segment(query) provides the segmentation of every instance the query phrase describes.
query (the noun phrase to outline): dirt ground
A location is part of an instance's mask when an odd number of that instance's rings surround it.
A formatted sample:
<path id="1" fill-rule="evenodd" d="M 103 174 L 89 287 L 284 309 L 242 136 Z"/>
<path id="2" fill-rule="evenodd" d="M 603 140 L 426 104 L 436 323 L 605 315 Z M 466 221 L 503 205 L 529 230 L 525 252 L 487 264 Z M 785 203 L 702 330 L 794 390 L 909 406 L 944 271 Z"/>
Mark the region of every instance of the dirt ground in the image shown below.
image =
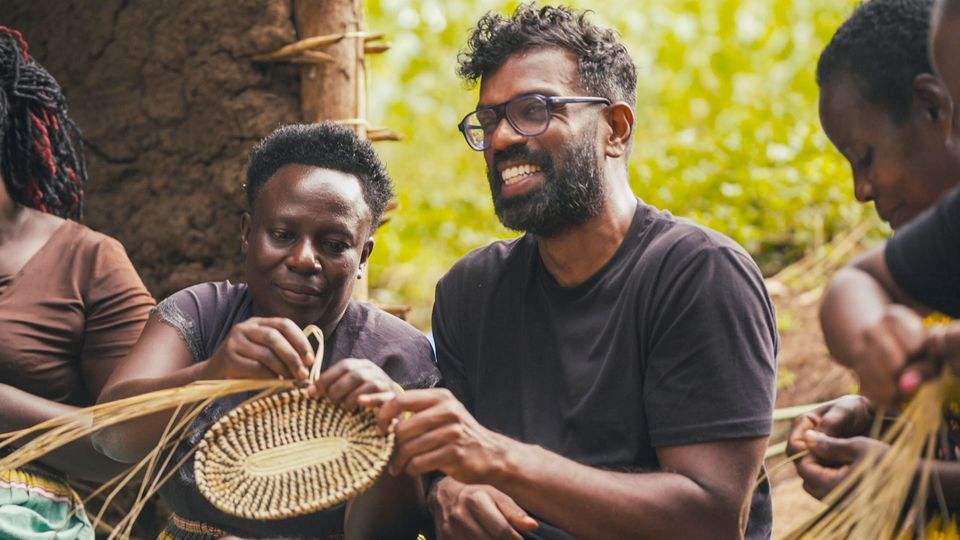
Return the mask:
<path id="1" fill-rule="evenodd" d="M 792 295 L 785 292 L 774 297 L 781 323 L 781 350 L 779 358 L 779 379 L 777 401 L 777 408 L 822 402 L 856 390 L 856 378 L 850 371 L 834 362 L 824 346 L 817 316 L 819 293 Z M 783 458 L 770 458 L 767 463 L 773 489 L 774 519 L 774 538 L 780 537 L 813 513 L 821 504 L 803 491 L 801 479 L 796 475 L 793 465 L 776 466 L 783 462 Z M 789 421 L 775 425 L 775 432 L 789 427 Z"/>

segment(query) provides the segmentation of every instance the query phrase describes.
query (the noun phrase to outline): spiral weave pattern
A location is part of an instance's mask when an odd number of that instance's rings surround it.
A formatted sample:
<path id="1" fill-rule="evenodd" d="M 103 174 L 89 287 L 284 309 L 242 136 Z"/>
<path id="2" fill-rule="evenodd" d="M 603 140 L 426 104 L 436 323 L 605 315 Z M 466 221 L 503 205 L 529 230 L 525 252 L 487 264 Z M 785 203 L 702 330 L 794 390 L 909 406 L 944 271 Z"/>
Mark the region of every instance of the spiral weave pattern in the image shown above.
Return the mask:
<path id="1" fill-rule="evenodd" d="M 289 518 L 319 511 L 345 501 L 373 484 L 385 468 L 393 448 L 393 433 L 383 436 L 376 431 L 376 414 L 368 409 L 349 413 L 325 400 L 310 397 L 305 389 L 295 389 L 256 400 L 231 411 L 209 429 L 198 447 L 195 463 L 195 475 L 198 488 L 211 503 L 224 512 L 248 519 L 271 520 Z"/>

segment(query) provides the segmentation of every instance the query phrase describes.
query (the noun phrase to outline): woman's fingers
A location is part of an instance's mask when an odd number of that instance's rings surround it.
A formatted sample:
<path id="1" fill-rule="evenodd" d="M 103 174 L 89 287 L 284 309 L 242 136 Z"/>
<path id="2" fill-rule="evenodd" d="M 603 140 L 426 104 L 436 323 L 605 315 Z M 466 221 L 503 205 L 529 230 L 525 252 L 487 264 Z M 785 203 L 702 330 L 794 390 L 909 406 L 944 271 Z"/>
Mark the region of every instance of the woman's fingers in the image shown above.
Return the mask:
<path id="1" fill-rule="evenodd" d="M 282 319 L 261 319 L 258 324 L 250 328 L 245 334 L 249 340 L 269 349 L 272 354 L 259 357 L 265 362 L 272 356 L 279 360 L 284 367 L 285 378 L 300 379 L 305 379 L 309 376 L 309 372 L 305 366 L 303 359 L 291 343 L 288 335 L 289 331 L 281 321 Z M 301 331 L 299 337 L 306 340 Z"/>

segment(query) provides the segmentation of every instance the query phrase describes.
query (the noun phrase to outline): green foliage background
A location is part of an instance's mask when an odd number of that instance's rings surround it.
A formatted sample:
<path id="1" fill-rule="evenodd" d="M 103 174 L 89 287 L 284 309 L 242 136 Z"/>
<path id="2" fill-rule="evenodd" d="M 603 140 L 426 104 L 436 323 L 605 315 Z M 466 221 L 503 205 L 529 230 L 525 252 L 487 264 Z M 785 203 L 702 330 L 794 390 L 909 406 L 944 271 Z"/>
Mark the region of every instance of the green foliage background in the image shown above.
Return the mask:
<path id="1" fill-rule="evenodd" d="M 749 250 L 768 275 L 874 212 L 854 202 L 849 169 L 819 129 L 814 71 L 820 51 L 855 4 L 854 0 L 606 0 L 602 2 L 570 1 L 569 6 L 594 10 L 597 23 L 618 28 L 639 70 L 636 136 L 631 164 L 633 190 L 645 201 L 718 230 L 734 238 Z M 412 305 L 411 323 L 428 330 L 434 283 L 460 256 L 495 239 L 515 235 L 501 226 L 492 211 L 482 156 L 467 147 L 455 126 L 462 116 L 476 105 L 477 91 L 466 87 L 455 75 L 455 59 L 476 19 L 489 10 L 511 11 L 518 3 L 492 0 L 367 0 L 367 27 L 385 33 L 394 47 L 382 56 L 370 58 L 369 114 L 373 124 L 392 128 L 406 137 L 402 142 L 377 145 L 396 181 L 401 209 L 378 234 L 371 266 L 371 295 L 380 302 Z"/>

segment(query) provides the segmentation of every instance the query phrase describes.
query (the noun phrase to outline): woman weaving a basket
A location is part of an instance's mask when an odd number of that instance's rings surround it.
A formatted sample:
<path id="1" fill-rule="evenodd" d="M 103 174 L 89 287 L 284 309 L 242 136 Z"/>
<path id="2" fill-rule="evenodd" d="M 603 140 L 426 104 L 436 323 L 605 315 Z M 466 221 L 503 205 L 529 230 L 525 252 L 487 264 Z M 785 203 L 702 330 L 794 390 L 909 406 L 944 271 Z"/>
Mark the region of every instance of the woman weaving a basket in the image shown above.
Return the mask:
<path id="1" fill-rule="evenodd" d="M 328 124 L 286 126 L 277 130 L 251 152 L 246 188 L 251 213 L 243 215 L 241 226 L 246 283 L 209 282 L 184 289 L 161 302 L 153 312 L 138 343 L 107 384 L 101 402 L 182 386 L 198 380 L 279 378 L 305 380 L 312 365 L 322 363 L 323 372 L 309 390 L 348 410 L 355 408 L 357 397 L 368 392 L 393 391 L 397 384 L 407 388 L 432 386 L 438 378 L 428 340 L 414 328 L 374 307 L 351 301 L 353 286 L 374 247 L 371 236 L 392 193 L 391 182 L 370 144 L 359 139 L 350 129 Z M 160 538 L 279 537 L 340 538 L 344 531 L 347 505 L 375 506 L 379 523 L 347 524 L 352 533 L 398 536 L 407 529 L 416 537 L 418 486 L 412 477 L 385 477 L 350 504 L 278 520 L 245 519 L 221 511 L 201 494 L 194 473 L 194 460 L 190 456 L 160 491 L 175 513 Z M 135 462 L 155 448 L 172 414 L 164 412 L 123 423 L 99 433 L 95 441 L 105 454 L 123 462 Z M 248 398 L 249 394 L 222 399 L 204 409 L 174 453 L 173 464 L 199 443 L 210 424 Z M 323 333 L 325 354 L 314 359 L 313 347 L 300 328 L 315 324 Z M 272 434 L 256 432 L 253 437 L 273 440 Z"/>

